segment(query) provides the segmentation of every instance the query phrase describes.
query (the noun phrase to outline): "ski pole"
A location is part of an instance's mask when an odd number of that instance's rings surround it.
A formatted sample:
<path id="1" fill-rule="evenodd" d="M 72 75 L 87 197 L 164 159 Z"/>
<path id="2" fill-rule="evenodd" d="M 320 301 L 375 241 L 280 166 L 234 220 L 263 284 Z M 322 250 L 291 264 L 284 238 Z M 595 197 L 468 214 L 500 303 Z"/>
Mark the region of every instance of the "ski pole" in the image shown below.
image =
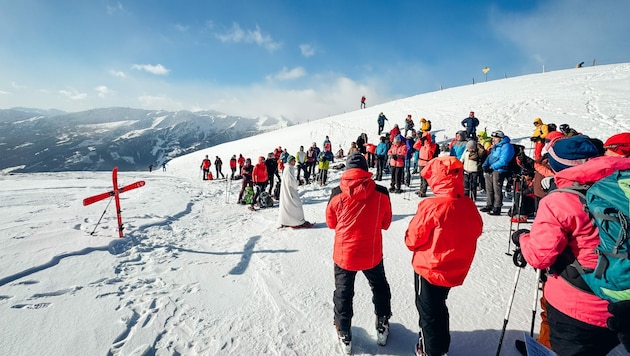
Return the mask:
<path id="1" fill-rule="evenodd" d="M 509 299 L 508 306 L 505 315 L 502 329 L 498 346 L 496 356 L 499 356 L 501 349 L 506 330 L 507 324 L 508 324 L 509 316 L 513 302 L 521 270 L 521 267 L 518 267 L 514 279 L 514 284 L 513 289 L 511 295 Z"/>
<path id="2" fill-rule="evenodd" d="M 530 336 L 532 336 L 533 338 L 534 332 L 534 327 L 536 316 L 538 301 L 540 283 L 541 273 L 542 273 L 540 269 L 538 269 L 537 272 L 535 286 L 534 298 L 532 308 L 532 316 L 530 332 Z"/>
<path id="3" fill-rule="evenodd" d="M 108 202 L 107 207 L 106 205 L 105 209 L 102 214 L 95 226 L 93 231 L 89 234 L 91 235 L 94 235 L 95 232 L 102 219 L 106 212 L 112 200 L 113 196 L 112 197 Z"/>

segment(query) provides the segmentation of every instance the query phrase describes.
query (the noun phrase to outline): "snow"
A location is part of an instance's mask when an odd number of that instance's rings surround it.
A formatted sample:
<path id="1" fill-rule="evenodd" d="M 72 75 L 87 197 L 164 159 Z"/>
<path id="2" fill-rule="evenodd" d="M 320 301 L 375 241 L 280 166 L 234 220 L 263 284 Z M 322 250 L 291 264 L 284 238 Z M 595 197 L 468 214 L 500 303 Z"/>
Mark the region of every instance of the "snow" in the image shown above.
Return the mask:
<path id="1" fill-rule="evenodd" d="M 534 117 L 558 124 L 567 123 L 583 133 L 605 140 L 609 135 L 630 130 L 630 63 L 559 71 L 476 84 L 412 97 L 239 140 L 183 156 L 168 163 L 166 172 L 119 172 L 120 186 L 144 179 L 147 185 L 120 195 L 126 238 L 117 239 L 115 207 L 106 200 L 84 207 L 81 199 L 109 190 L 111 185 L 111 172 L 73 172 L 0 175 L 0 355 L 226 355 L 231 354 L 330 355 L 339 353 L 332 321 L 333 264 L 332 259 L 333 232 L 324 225 L 324 212 L 332 188 L 337 185 L 340 172 L 331 170 L 327 187 L 301 186 L 306 220 L 317 222 L 314 229 L 277 229 L 277 207 L 253 212 L 235 203 L 241 181 L 201 181 L 199 165 L 205 155 L 223 157 L 225 174 L 230 156 L 241 153 L 255 160 L 280 145 L 292 152 L 315 141 L 320 147 L 325 136 L 329 134 L 335 152 L 341 144 L 345 151 L 361 132 L 367 132 L 371 142 L 376 142 L 376 118 L 381 110 L 388 117 L 387 130 L 411 113 L 417 125 L 420 116 L 429 119 L 440 143 L 453 136 L 471 109 L 489 131 L 499 129 L 529 149 Z M 508 253 L 510 223 L 505 214 L 511 202 L 506 201 L 502 217 L 483 214 L 484 226 L 473 265 L 463 286 L 452 288 L 448 300 L 452 341 L 449 355 L 495 355 L 516 270 Z M 377 346 L 370 289 L 363 275 L 357 277 L 353 324 L 353 350 L 356 355 L 411 355 L 418 333 L 418 316 L 415 308 L 411 254 L 404 245 L 404 233 L 420 199 L 414 193 L 392 194 L 393 224 L 384 234 L 384 265 L 392 291 L 391 331 L 387 346 Z M 513 341 L 529 331 L 534 291 L 535 270 L 528 266 L 521 272 L 501 355 L 517 355 Z M 620 347 L 611 354 L 627 354 Z"/>

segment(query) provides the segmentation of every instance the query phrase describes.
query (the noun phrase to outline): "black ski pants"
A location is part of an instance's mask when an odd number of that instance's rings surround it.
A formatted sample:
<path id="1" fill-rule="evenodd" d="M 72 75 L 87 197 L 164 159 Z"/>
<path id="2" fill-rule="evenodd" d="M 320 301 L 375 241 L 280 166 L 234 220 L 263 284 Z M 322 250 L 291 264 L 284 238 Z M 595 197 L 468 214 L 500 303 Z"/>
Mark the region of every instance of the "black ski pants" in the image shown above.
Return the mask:
<path id="1" fill-rule="evenodd" d="M 390 167 L 392 168 L 391 181 L 391 188 L 396 188 L 394 189 L 400 190 L 403 182 L 404 171 L 404 167 Z"/>
<path id="2" fill-rule="evenodd" d="M 386 160 L 387 156 L 383 155 L 377 155 L 376 162 L 376 166 L 377 170 L 376 175 L 376 180 L 381 181 L 382 179 L 383 171 L 386 165 Z"/>
<path id="3" fill-rule="evenodd" d="M 353 316 L 353 308 L 354 286 L 355 278 L 358 271 L 352 271 L 346 270 L 334 264 L 335 290 L 333 295 L 334 311 L 334 318 L 335 324 L 339 330 L 349 331 L 351 327 L 351 320 Z M 372 291 L 372 301 L 374 305 L 374 313 L 378 316 L 391 316 L 391 291 L 385 275 L 383 260 L 374 267 L 370 269 L 362 271 L 367 279 Z"/>
<path id="4" fill-rule="evenodd" d="M 550 329 L 550 341 L 553 351 L 560 355 L 576 355 L 605 356 L 620 343 L 616 333 L 607 328 L 588 324 L 573 318 L 559 311 L 547 302 L 547 319 Z"/>
<path id="5" fill-rule="evenodd" d="M 448 352 L 450 344 L 449 314 L 446 302 L 450 288 L 434 285 L 416 273 L 414 273 L 415 297 L 415 301 L 419 316 L 420 336 L 424 352 L 428 355 L 442 355 Z"/>

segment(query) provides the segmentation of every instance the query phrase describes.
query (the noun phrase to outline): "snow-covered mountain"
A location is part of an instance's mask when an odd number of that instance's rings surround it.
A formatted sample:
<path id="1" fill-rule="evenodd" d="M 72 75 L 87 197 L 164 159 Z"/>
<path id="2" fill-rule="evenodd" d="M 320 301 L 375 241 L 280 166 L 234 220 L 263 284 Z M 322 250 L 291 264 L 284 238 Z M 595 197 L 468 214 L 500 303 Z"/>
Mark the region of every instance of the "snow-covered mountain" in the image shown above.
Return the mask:
<path id="1" fill-rule="evenodd" d="M 168 112 L 125 108 L 105 108 L 73 113 L 63 113 L 58 111 L 22 108 L 14 108 L 0 111 L 0 171 L 28 172 L 77 171 L 107 170 L 114 164 L 125 170 L 145 170 L 150 165 L 158 166 L 178 156 L 222 143 L 289 126 L 291 122 L 283 118 L 261 117 L 253 119 L 227 115 L 212 111 L 193 112 L 187 111 Z"/>

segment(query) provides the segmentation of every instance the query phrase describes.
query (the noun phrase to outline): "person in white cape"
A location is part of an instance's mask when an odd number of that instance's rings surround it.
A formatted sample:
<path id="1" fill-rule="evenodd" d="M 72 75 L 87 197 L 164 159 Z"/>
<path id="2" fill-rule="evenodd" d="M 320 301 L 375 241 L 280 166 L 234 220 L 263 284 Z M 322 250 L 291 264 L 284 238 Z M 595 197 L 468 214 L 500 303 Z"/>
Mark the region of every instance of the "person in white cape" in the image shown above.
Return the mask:
<path id="1" fill-rule="evenodd" d="M 294 156 L 289 156 L 287 160 L 288 165 L 284 169 L 282 177 L 279 206 L 279 224 L 283 227 L 301 228 L 314 226 L 313 224 L 305 220 L 302 204 L 298 191 L 298 181 L 296 177 L 296 160 Z"/>

